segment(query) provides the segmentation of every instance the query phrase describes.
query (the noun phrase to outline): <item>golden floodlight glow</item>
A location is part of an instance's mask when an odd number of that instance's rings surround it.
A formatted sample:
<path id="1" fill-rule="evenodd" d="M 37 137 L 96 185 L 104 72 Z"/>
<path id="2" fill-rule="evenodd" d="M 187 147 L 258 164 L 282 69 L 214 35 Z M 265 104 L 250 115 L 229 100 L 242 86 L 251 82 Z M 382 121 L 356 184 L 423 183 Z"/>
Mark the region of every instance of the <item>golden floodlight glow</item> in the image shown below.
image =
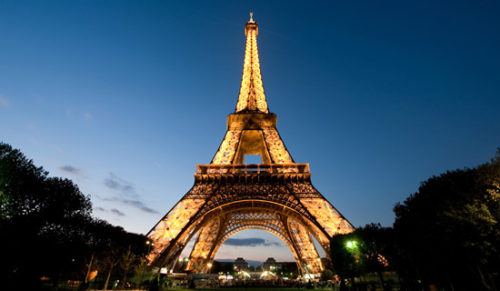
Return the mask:
<path id="1" fill-rule="evenodd" d="M 253 14 L 251 14 L 251 19 L 247 23 L 245 27 L 245 34 L 247 38 L 246 43 L 245 55 L 244 59 L 243 72 L 238 101 L 236 108 L 236 112 L 247 111 L 256 111 L 265 113 L 269 113 L 263 85 L 261 74 L 259 57 L 257 45 L 258 25 L 253 19 Z"/>
<path id="2" fill-rule="evenodd" d="M 330 238 L 337 234 L 349 233 L 354 230 L 353 226 L 315 189 L 311 182 L 311 172 L 307 163 L 296 163 L 287 149 L 277 130 L 277 115 L 269 112 L 262 82 L 257 45 L 258 27 L 252 16 L 245 26 L 246 44 L 242 80 L 236 110 L 227 117 L 227 131 L 217 151 L 209 164 L 196 166 L 195 183 L 176 205 L 154 226 L 147 236 L 151 243 L 152 249 L 148 257 L 149 263 L 158 266 L 174 267 L 182 251 L 191 239 L 196 240 L 186 265 L 186 270 L 196 274 L 209 272 L 216 253 L 225 241 L 235 234 L 250 229 L 264 230 L 277 236 L 288 246 L 296 262 L 300 273 L 320 273 L 324 268 L 314 241 L 314 238 L 329 256 Z M 245 157 L 250 155 L 259 155 L 261 164 L 245 164 Z"/>

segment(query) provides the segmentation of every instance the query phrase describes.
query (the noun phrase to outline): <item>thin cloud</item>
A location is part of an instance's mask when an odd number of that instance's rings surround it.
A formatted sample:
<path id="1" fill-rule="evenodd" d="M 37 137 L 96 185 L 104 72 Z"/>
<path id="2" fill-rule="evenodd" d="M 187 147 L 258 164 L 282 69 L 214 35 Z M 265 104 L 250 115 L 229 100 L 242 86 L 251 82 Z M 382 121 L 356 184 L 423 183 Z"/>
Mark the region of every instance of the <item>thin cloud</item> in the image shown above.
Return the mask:
<path id="1" fill-rule="evenodd" d="M 116 198 L 118 199 L 114 199 L 114 201 L 117 201 L 127 205 L 129 205 L 138 209 L 144 212 L 155 214 L 159 214 L 159 212 L 145 205 L 142 201 L 138 200 L 134 200 L 121 198 Z"/>
<path id="2" fill-rule="evenodd" d="M 110 210 L 110 212 L 115 214 L 119 216 L 125 216 L 125 214 L 119 210 L 115 208 L 114 208 Z"/>
<path id="3" fill-rule="evenodd" d="M 64 172 L 78 176 L 83 176 L 83 171 L 80 169 L 70 165 L 67 165 L 59 167 L 60 170 Z"/>
<path id="4" fill-rule="evenodd" d="M 110 189 L 120 192 L 122 195 L 132 197 L 136 197 L 138 196 L 136 192 L 135 187 L 132 183 L 115 175 L 112 171 L 109 175 L 109 177 L 104 180 L 104 185 Z"/>
<path id="5" fill-rule="evenodd" d="M 110 213 L 109 212 L 118 216 L 125 216 L 125 213 L 115 208 L 113 208 L 109 210 L 105 208 L 101 207 L 97 206 L 99 207 L 94 207 L 94 210 L 102 212 Z"/>
<path id="6" fill-rule="evenodd" d="M 270 242 L 264 239 L 260 238 L 230 238 L 226 240 L 224 244 L 226 244 L 232 246 L 245 246 L 249 247 L 264 246 L 282 246 L 280 243 L 276 242 Z"/>
<path id="7" fill-rule="evenodd" d="M 0 106 L 4 107 L 8 107 L 10 105 L 10 101 L 5 97 L 2 95 L 0 95 Z"/>
<path id="8" fill-rule="evenodd" d="M 94 210 L 97 211 L 104 212 L 108 212 L 108 210 L 102 207 L 94 207 Z"/>
<path id="9" fill-rule="evenodd" d="M 102 198 L 103 201 L 116 202 L 131 206 L 140 210 L 147 213 L 155 214 L 159 214 L 160 213 L 156 210 L 151 208 L 145 205 L 142 201 L 138 200 L 127 199 L 122 197 L 114 197 L 110 198 Z"/>
<path id="10" fill-rule="evenodd" d="M 133 183 L 119 177 L 111 172 L 108 178 L 105 179 L 103 183 L 106 187 L 116 192 L 117 196 L 110 198 L 100 198 L 105 201 L 118 202 L 136 208 L 144 212 L 154 214 L 160 214 L 157 210 L 147 206 L 144 202 L 141 201 L 139 196 Z"/>

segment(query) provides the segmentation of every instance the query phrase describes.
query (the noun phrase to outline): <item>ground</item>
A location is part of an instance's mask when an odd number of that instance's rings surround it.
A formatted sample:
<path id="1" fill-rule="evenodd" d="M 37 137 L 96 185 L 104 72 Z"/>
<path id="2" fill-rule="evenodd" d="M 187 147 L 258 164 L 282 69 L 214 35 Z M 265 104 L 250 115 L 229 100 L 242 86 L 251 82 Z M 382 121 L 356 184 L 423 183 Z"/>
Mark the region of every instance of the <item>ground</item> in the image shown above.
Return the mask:
<path id="1" fill-rule="evenodd" d="M 253 291 L 292 291 L 304 290 L 306 288 L 302 289 L 290 288 L 228 288 L 208 289 L 172 289 L 169 288 L 164 290 L 185 291 L 210 291 L 223 290 L 234 291 L 238 290 Z"/>

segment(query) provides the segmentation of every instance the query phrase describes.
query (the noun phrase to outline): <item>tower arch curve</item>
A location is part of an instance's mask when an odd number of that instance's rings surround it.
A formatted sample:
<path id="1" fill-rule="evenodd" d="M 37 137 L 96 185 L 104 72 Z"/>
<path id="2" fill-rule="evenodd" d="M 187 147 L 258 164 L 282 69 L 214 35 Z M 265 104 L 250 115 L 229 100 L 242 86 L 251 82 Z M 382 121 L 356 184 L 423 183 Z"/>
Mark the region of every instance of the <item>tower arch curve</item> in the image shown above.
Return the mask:
<path id="1" fill-rule="evenodd" d="M 279 134 L 277 127 L 277 115 L 269 111 L 263 86 L 257 44 L 258 24 L 251 18 L 245 25 L 246 44 L 242 78 L 238 99 L 235 111 L 227 117 L 227 131 L 210 164 L 196 166 L 193 186 L 181 199 L 147 234 L 154 246 L 148 256 L 149 264 L 171 269 L 189 241 L 196 237 L 195 243 L 187 267 L 189 271 L 201 273 L 206 272 L 218 249 L 227 238 L 239 231 L 252 228 L 265 230 L 277 235 L 291 248 L 301 272 L 320 273 L 323 268 L 313 240 L 313 236 L 329 255 L 329 241 L 335 234 L 353 232 L 353 225 L 311 184 L 311 172 L 307 163 L 295 163 Z M 245 164 L 245 155 L 261 155 L 262 164 Z"/>
<path id="2" fill-rule="evenodd" d="M 314 244 L 313 236 L 328 253 L 329 241 L 327 236 L 320 231 L 312 222 L 307 220 L 297 211 L 281 204 L 262 200 L 248 200 L 225 204 L 215 209 L 203 217 L 196 230 L 198 234 L 186 270 L 193 272 L 207 272 L 218 250 L 226 240 L 236 233 L 250 229 L 259 229 L 275 235 L 283 241 L 290 249 L 298 265 L 298 269 L 304 272 L 319 272 L 323 267 L 319 259 L 319 255 Z"/>

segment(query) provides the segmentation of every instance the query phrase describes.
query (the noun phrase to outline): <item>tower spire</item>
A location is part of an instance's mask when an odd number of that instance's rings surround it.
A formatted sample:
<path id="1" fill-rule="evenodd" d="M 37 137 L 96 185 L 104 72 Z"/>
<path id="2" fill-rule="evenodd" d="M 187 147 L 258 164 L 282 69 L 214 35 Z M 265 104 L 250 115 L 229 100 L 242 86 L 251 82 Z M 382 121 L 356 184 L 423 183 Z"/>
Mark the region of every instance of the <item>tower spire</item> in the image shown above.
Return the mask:
<path id="1" fill-rule="evenodd" d="M 260 68 L 260 64 L 257 45 L 258 25 L 253 19 L 253 12 L 250 12 L 250 19 L 245 26 L 245 34 L 247 38 L 246 43 L 244 62 L 243 72 L 236 112 L 254 111 L 265 113 L 269 112 L 263 86 Z"/>
<path id="2" fill-rule="evenodd" d="M 308 164 L 295 163 L 276 129 L 277 115 L 268 112 L 261 78 L 256 39 L 257 33 L 257 24 L 250 13 L 250 20 L 246 23 L 245 32 L 247 38 L 243 76 L 236 112 L 227 116 L 227 131 L 219 147 L 210 164 L 198 165 L 194 185 L 182 198 L 151 230 L 147 236 L 152 248 L 148 255 L 149 264 L 156 267 L 174 268 L 184 248 L 197 236 L 185 269 L 192 273 L 208 273 L 217 252 L 227 239 L 236 233 L 249 229 L 258 229 L 267 231 L 279 237 L 290 249 L 296 261 L 298 270 L 302 275 L 320 273 L 324 268 L 316 247 L 320 245 L 328 257 L 330 253 L 330 240 L 334 235 L 352 232 L 355 228 L 311 185 L 311 175 Z M 254 164 L 244 160 L 247 155 L 260 155 L 261 163 Z"/>

